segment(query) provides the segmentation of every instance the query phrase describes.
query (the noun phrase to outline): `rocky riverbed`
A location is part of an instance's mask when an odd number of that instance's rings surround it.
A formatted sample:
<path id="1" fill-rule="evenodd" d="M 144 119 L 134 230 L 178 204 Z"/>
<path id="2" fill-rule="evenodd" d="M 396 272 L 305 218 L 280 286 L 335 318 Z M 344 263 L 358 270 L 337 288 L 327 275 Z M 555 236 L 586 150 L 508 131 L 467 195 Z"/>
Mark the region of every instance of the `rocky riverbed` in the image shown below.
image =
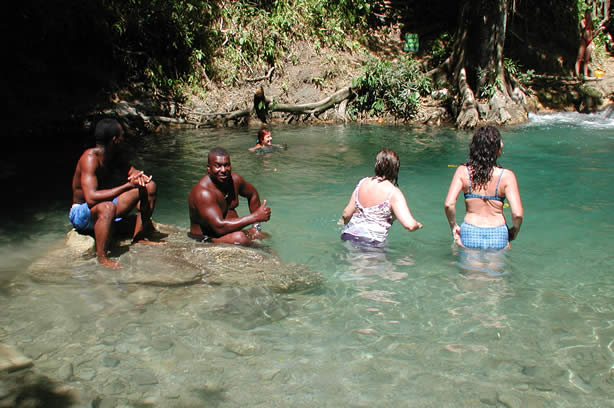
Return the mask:
<path id="1" fill-rule="evenodd" d="M 31 264 L 27 273 L 10 283 L 2 300 L 3 315 L 0 328 L 0 407 L 17 406 L 28 398 L 34 407 L 39 400 L 58 401 L 59 406 L 91 407 L 174 406 L 200 406 L 222 397 L 233 380 L 225 372 L 242 372 L 242 357 L 257 356 L 267 352 L 253 333 L 292 315 L 293 299 L 319 287 L 323 277 L 301 265 L 283 263 L 276 256 L 261 249 L 198 243 L 187 238 L 184 231 L 168 226 L 159 226 L 166 236 L 164 246 L 130 245 L 122 241 L 116 244 L 111 253 L 124 267 L 119 270 L 109 270 L 98 265 L 93 256 L 93 239 L 70 231 L 65 242 L 59 242 Z"/>

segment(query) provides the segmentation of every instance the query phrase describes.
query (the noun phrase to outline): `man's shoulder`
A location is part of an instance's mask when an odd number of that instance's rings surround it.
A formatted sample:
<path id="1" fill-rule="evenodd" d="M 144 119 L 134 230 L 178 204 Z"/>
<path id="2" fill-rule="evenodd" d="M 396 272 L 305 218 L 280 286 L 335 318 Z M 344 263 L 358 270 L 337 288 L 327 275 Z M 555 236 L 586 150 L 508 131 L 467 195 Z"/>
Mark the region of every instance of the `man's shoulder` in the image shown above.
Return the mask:
<path id="1" fill-rule="evenodd" d="M 203 197 L 201 198 L 213 197 L 219 192 L 209 178 L 205 176 L 198 181 L 194 186 L 190 192 L 190 198 Z"/>
<path id="2" fill-rule="evenodd" d="M 99 155 L 98 151 L 94 148 L 87 148 L 81 155 L 78 164 L 81 167 L 85 166 L 90 167 L 99 167 Z"/>
<path id="3" fill-rule="evenodd" d="M 235 184 L 239 183 L 243 183 L 245 180 L 240 174 L 233 172 L 231 173 L 233 181 Z"/>
<path id="4" fill-rule="evenodd" d="M 89 156 L 96 156 L 97 154 L 97 152 L 95 147 L 93 147 L 85 149 L 81 155 L 81 158 Z"/>

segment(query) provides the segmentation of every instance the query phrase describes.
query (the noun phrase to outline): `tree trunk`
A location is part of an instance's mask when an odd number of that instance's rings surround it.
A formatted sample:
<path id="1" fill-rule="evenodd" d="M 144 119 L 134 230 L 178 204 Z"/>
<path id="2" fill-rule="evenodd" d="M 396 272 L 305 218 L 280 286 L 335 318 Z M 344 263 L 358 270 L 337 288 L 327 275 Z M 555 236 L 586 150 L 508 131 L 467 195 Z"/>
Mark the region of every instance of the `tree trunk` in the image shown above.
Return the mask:
<path id="1" fill-rule="evenodd" d="M 462 4 L 451 57 L 446 63 L 450 69 L 453 84 L 457 87 L 459 98 L 459 108 L 456 123 L 459 128 L 473 128 L 481 122 L 493 122 L 499 125 L 511 122 L 518 122 L 526 119 L 526 111 L 522 103 L 524 99 L 521 91 L 508 81 L 503 63 L 504 57 L 504 48 L 510 0 L 465 0 Z M 475 93 L 484 102 L 480 107 Z"/>

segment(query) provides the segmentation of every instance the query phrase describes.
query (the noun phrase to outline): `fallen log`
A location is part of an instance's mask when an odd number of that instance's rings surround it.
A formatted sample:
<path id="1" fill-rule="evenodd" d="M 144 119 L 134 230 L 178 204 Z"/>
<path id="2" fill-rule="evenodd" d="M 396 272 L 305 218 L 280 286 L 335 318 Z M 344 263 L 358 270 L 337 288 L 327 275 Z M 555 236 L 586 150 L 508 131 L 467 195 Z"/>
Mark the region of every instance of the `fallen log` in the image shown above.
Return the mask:
<path id="1" fill-rule="evenodd" d="M 190 119 L 182 119 L 181 121 L 175 122 L 167 118 L 163 121 L 166 123 L 181 123 L 190 124 L 196 127 L 207 126 L 228 125 L 229 122 L 242 123 L 247 122 L 251 116 L 255 115 L 262 123 L 267 123 L 271 113 L 276 112 L 291 114 L 290 122 L 298 116 L 305 115 L 305 120 L 312 118 L 316 118 L 322 113 L 328 110 L 337 107 L 335 113 L 338 118 L 347 121 L 346 107 L 348 103 L 354 95 L 351 87 L 345 87 L 331 95 L 317 102 L 301 104 L 283 104 L 277 103 L 270 98 L 265 96 L 262 88 L 254 94 L 253 103 L 249 108 L 230 112 L 214 112 L 210 113 L 190 111 L 184 108 L 180 109 L 182 116 Z"/>
<path id="2" fill-rule="evenodd" d="M 352 95 L 350 87 L 345 87 L 332 95 L 320 101 L 314 103 L 300 104 L 295 105 L 287 104 L 273 104 L 271 101 L 271 111 L 281 112 L 308 114 L 316 114 L 324 111 L 349 99 Z"/>

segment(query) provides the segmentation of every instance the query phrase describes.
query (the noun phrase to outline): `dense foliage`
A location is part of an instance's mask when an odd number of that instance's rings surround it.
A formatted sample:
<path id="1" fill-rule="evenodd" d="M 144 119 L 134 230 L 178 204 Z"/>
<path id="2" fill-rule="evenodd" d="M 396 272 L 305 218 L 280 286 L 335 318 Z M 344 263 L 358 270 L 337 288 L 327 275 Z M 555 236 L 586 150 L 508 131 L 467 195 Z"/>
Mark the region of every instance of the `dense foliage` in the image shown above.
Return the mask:
<path id="1" fill-rule="evenodd" d="M 352 83 L 357 95 L 352 107 L 354 113 L 362 112 L 372 115 L 378 116 L 388 112 L 398 119 L 411 119 L 418 110 L 421 97 L 431 92 L 431 79 L 422 73 L 418 61 L 408 56 L 404 56 L 397 61 L 393 62 L 377 59 L 370 60 L 364 67 L 363 74 Z"/>
<path id="2" fill-rule="evenodd" d="M 235 85 L 256 72 L 261 73 L 288 62 L 300 63 L 293 53 L 293 45 L 300 41 L 311 44 L 315 50 L 324 48 L 351 50 L 369 47 L 368 29 L 374 25 L 398 23 L 407 31 L 420 33 L 421 53 L 432 54 L 432 62 L 436 65 L 444 61 L 450 53 L 460 3 L 452 0 L 411 1 L 389 0 L 92 0 L 86 2 L 26 0 L 8 5 L 8 24 L 2 27 L 7 39 L 7 54 L 13 57 L 2 80 L 13 109 L 48 112 L 71 108 L 130 85 L 139 84 L 159 94 L 178 95 L 179 88 L 189 83 L 196 89 L 205 89 L 203 80 L 209 79 Z M 528 69 L 562 71 L 576 58 L 577 15 L 589 5 L 595 9 L 596 16 L 601 17 L 603 0 L 541 0 L 511 2 L 508 37 L 505 46 L 505 55 Z M 417 97 L 428 88 L 425 80 L 419 78 L 419 69 L 406 58 L 399 62 L 370 62 L 356 84 L 360 89 L 355 106 L 357 110 L 378 114 L 388 110 L 398 118 L 407 118 L 415 111 Z"/>
<path id="3" fill-rule="evenodd" d="M 170 1 L 166 0 L 102 0 L 110 30 L 111 40 L 114 45 L 114 58 L 124 70 L 122 77 L 131 80 L 147 80 L 153 85 L 170 90 L 178 81 L 188 79 L 194 72 L 197 65 L 209 65 L 216 32 L 211 28 L 220 11 L 216 2 L 197 0 Z"/>
<path id="4" fill-rule="evenodd" d="M 57 107 L 65 105 L 56 103 L 63 88 L 67 88 L 68 96 L 73 102 L 103 91 L 107 92 L 136 83 L 171 94 L 176 92 L 179 84 L 197 84 L 206 77 L 233 83 L 248 66 L 274 66 L 286 54 L 293 42 L 302 39 L 311 40 L 316 48 L 319 44 L 337 47 L 351 47 L 355 33 L 366 26 L 372 0 L 246 0 L 236 1 L 214 0 L 94 0 L 85 2 L 26 0 L 10 4 L 10 23 L 2 29 L 9 39 L 8 54 L 15 57 L 6 76 L 9 95 L 25 104 L 31 102 L 27 90 L 57 99 L 40 105 Z M 80 84 L 71 90 L 70 83 Z"/>
<path id="5" fill-rule="evenodd" d="M 281 0 L 277 1 L 244 2 L 239 1 L 226 4 L 222 9 L 216 32 L 218 34 L 216 54 L 218 62 L 207 67 L 207 72 L 212 76 L 232 85 L 241 79 L 242 72 L 275 66 L 285 58 L 293 62 L 296 57 L 292 54 L 291 46 L 297 41 L 303 40 L 310 41 L 316 50 L 324 46 L 341 49 L 350 49 L 358 45 L 355 41 L 362 29 L 366 28 L 370 7 L 369 0 Z"/>

